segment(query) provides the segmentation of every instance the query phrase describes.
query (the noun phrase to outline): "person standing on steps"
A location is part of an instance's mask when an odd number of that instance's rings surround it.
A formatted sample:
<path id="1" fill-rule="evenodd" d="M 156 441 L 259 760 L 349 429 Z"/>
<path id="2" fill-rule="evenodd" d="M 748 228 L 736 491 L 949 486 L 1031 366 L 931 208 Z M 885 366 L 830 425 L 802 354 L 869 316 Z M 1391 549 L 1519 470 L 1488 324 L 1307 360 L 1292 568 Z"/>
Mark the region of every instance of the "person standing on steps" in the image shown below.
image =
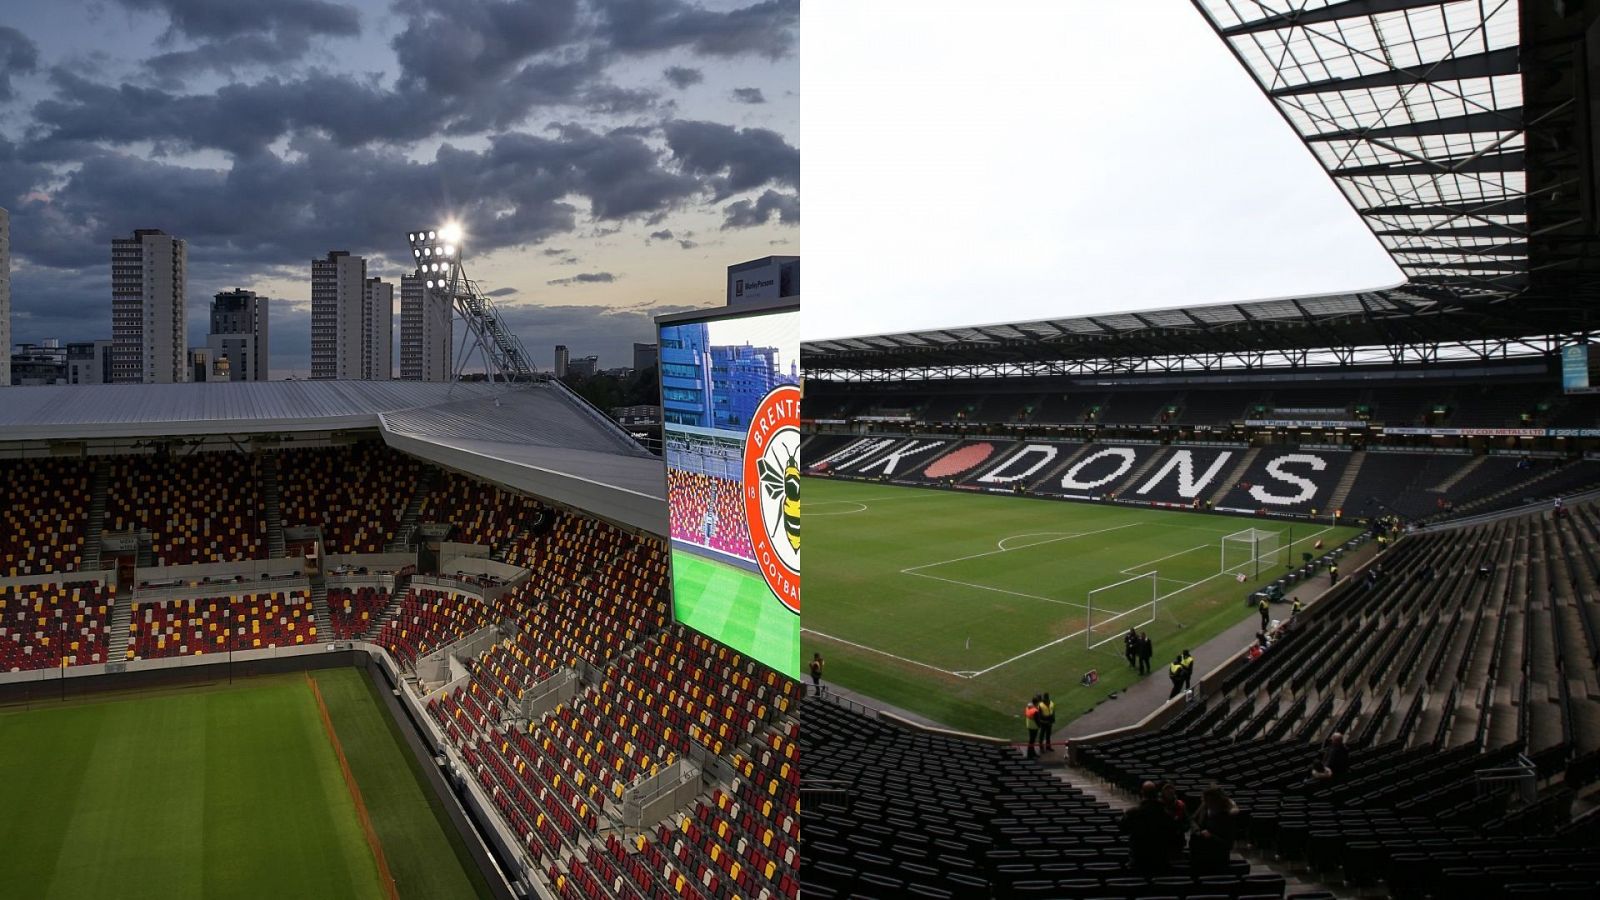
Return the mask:
<path id="1" fill-rule="evenodd" d="M 1044 693 L 1038 704 L 1038 718 L 1040 725 L 1041 746 L 1044 751 L 1053 750 L 1052 734 L 1055 721 L 1055 714 L 1053 702 L 1048 693 Z"/>
<path id="2" fill-rule="evenodd" d="M 1028 740 L 1027 759 L 1034 759 L 1037 755 L 1036 747 L 1038 743 L 1039 731 L 1039 708 L 1040 696 L 1035 696 L 1026 704 L 1024 712 L 1028 734 Z"/>
<path id="3" fill-rule="evenodd" d="M 1296 595 L 1292 600 L 1291 613 L 1291 620 L 1297 617 L 1303 608 L 1302 603 Z"/>

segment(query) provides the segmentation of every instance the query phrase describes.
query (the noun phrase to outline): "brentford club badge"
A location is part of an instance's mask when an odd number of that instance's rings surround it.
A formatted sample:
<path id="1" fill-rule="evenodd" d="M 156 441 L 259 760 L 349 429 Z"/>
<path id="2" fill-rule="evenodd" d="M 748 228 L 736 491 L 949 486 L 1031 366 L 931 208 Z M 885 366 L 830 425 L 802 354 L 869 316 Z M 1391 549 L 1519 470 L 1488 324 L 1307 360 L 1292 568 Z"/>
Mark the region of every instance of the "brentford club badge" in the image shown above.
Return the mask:
<path id="1" fill-rule="evenodd" d="M 744 475 L 746 519 L 756 562 L 770 590 L 785 607 L 798 615 L 800 611 L 800 474 L 799 463 L 801 391 L 794 385 L 781 385 L 764 396 L 750 422 L 744 449 Z"/>

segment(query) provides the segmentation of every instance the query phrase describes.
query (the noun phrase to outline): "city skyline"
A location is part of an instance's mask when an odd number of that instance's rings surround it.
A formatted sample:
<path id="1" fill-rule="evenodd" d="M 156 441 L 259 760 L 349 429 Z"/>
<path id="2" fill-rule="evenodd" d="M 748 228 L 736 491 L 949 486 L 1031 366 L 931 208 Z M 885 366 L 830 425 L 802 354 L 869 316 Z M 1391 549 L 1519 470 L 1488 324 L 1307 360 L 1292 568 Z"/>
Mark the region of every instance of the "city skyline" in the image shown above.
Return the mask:
<path id="1" fill-rule="evenodd" d="M 110 337 L 110 274 L 102 247 L 112 236 L 155 227 L 188 241 L 188 346 L 203 345 L 206 307 L 214 293 L 236 287 L 256 291 L 274 308 L 273 377 L 310 375 L 310 287 L 303 261 L 339 248 L 367 257 L 370 275 L 394 284 L 407 271 L 405 230 L 454 217 L 464 222 L 469 269 L 539 360 L 563 341 L 609 359 L 627 359 L 633 342 L 652 338 L 654 314 L 722 303 L 721 281 L 728 263 L 798 250 L 798 129 L 797 2 L 661 2 L 642 7 L 617 0 L 557 0 L 532 6 L 487 0 L 453 6 L 448 18 L 419 4 L 309 0 L 219 16 L 188 0 L 117 0 L 21 10 L 0 27 L 0 54 L 8 63 L 0 88 L 0 206 L 10 207 L 14 263 L 12 343 Z"/>

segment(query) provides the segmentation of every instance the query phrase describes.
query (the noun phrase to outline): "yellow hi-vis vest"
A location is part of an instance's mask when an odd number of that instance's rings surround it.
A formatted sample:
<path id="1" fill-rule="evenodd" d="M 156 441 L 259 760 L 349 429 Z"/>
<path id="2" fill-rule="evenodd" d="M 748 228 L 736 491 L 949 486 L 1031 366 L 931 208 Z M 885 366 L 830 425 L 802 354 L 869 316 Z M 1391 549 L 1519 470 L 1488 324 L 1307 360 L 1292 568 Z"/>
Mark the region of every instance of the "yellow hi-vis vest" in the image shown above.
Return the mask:
<path id="1" fill-rule="evenodd" d="M 1174 663 L 1169 666 L 1169 675 L 1176 676 L 1181 674 L 1183 670 L 1183 666 L 1179 663 Z"/>

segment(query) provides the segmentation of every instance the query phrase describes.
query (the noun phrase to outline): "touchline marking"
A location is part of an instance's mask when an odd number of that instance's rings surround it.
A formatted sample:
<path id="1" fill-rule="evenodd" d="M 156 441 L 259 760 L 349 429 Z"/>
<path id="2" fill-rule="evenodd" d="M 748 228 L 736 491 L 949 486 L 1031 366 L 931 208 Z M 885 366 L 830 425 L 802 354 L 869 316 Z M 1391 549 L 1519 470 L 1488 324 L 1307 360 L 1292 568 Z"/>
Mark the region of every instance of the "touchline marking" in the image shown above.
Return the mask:
<path id="1" fill-rule="evenodd" d="M 1012 551 L 1006 548 L 992 550 L 911 567 L 901 570 L 902 574 L 918 574 L 921 569 L 931 568 L 953 563 Z M 1134 522 L 1087 532 L 1066 533 L 1060 537 L 1033 543 L 1024 548 L 1014 549 L 1024 549 L 1065 540 L 1105 533 L 1135 526 L 1146 523 Z M 1022 537 L 1031 536 L 1025 534 L 1010 537 Z"/>
<path id="2" fill-rule="evenodd" d="M 899 661 L 929 669 L 947 675 L 958 677 L 971 677 L 915 660 L 889 653 L 880 649 L 871 647 L 833 636 L 810 628 L 802 627 L 801 631 L 806 633 L 855 648 L 888 657 Z"/>

